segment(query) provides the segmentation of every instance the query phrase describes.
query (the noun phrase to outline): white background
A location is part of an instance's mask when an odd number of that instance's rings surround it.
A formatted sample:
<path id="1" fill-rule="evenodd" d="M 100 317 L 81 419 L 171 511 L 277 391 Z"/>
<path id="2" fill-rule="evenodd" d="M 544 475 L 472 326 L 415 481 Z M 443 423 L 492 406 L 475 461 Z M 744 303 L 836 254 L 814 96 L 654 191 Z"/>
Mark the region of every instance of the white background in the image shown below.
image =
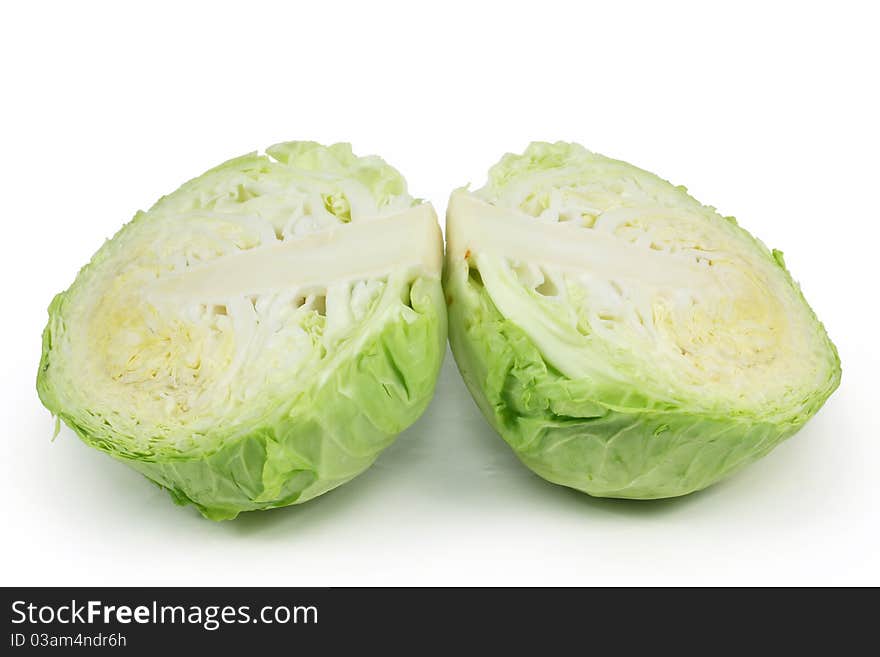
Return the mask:
<path id="1" fill-rule="evenodd" d="M 541 2 L 336 3 L 307 3 L 125 3 L 15 3 L 5 9 L 0 31 L 2 267 L 2 404 L 0 584 L 248 584 L 271 585 L 418 584 L 880 584 L 880 414 L 878 345 L 878 64 L 880 57 L 871 3 L 717 3 Z M 507 150 L 521 151 L 531 139 L 579 141 L 593 150 L 630 161 L 678 183 L 785 252 L 787 262 L 840 350 L 845 374 L 839 390 L 800 434 L 763 460 L 718 486 L 683 499 L 648 503 L 597 500 L 544 482 L 526 470 L 481 419 L 449 357 L 429 411 L 363 477 L 309 504 L 214 524 L 179 506 L 140 476 L 79 442 L 66 427 L 52 444 L 53 421 L 33 389 L 47 304 L 120 224 L 186 179 L 232 156 L 288 139 L 350 140 L 359 154 L 379 153 L 406 175 L 413 194 L 432 200 L 441 215 L 451 188 L 483 181 L 485 170 Z"/>

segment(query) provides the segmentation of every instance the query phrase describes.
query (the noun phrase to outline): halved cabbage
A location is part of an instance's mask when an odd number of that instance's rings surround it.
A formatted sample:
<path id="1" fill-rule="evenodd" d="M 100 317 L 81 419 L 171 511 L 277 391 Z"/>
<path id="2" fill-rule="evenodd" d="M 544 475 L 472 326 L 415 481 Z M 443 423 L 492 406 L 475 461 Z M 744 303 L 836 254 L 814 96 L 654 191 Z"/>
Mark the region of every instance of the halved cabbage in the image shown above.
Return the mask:
<path id="1" fill-rule="evenodd" d="M 424 411 L 432 395 L 445 349 L 446 321 L 441 285 L 442 240 L 433 207 L 409 197 L 401 175 L 378 157 L 355 157 L 347 143 L 324 147 L 312 142 L 288 142 L 229 161 L 187 183 L 136 217 L 98 251 L 67 291 L 56 296 L 50 307 L 37 383 L 40 400 L 87 443 L 125 462 L 170 492 L 178 503 L 193 503 L 208 519 L 234 518 L 239 512 L 301 503 L 346 482 L 367 468 L 384 448 Z"/>
<path id="2" fill-rule="evenodd" d="M 463 377 L 483 414 L 529 468 L 548 480 L 598 496 L 629 498 L 668 498 L 701 489 L 764 454 L 803 426 L 840 383 L 840 365 L 836 350 L 784 266 L 781 252 L 769 250 L 729 217 L 724 217 L 655 175 L 569 143 L 534 143 L 521 155 L 508 154 L 490 170 L 488 185 L 475 192 L 459 189 L 452 194 L 447 215 L 447 265 L 445 279 L 452 348 Z"/>

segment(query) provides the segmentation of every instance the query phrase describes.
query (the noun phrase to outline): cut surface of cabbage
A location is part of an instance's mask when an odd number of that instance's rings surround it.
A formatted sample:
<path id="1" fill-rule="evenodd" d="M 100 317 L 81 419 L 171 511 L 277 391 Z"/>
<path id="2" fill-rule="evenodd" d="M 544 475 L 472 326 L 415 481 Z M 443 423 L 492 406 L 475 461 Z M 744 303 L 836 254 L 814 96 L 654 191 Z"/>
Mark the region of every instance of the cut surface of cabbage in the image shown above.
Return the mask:
<path id="1" fill-rule="evenodd" d="M 229 518 L 241 511 L 303 502 L 348 480 L 366 468 L 400 431 L 413 422 L 429 402 L 442 358 L 446 324 L 440 282 L 442 240 L 432 207 L 409 197 L 403 177 L 377 157 L 355 157 L 346 143 L 326 147 L 310 142 L 289 142 L 227 162 L 188 183 L 137 216 L 99 250 L 71 287 L 52 301 L 37 386 L 44 404 L 90 444 L 128 462 L 183 502 L 193 502 L 207 517 Z"/>
<path id="2" fill-rule="evenodd" d="M 784 266 L 781 253 L 768 249 L 731 219 L 696 201 L 682 189 L 634 166 L 589 152 L 576 144 L 534 144 L 522 155 L 508 155 L 491 170 L 488 184 L 478 191 L 456 190 L 450 200 L 447 217 L 447 289 L 451 343 L 463 375 L 484 414 L 527 464 L 547 478 L 600 496 L 661 497 L 683 494 L 701 488 L 766 451 L 800 427 L 836 388 L 841 375 L 836 350 Z"/>

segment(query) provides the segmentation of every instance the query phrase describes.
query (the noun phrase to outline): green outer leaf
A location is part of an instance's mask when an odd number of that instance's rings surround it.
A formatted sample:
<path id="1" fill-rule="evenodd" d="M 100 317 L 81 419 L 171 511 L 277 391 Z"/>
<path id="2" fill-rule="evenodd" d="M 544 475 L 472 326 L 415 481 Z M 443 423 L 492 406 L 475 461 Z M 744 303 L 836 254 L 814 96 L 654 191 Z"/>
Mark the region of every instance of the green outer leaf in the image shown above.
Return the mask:
<path id="1" fill-rule="evenodd" d="M 355 358 L 343 360 L 332 374 L 288 404 L 266 422 L 239 435 L 218 441 L 222 448 L 204 457 L 176 458 L 171 454 L 158 454 L 148 459 L 121 455 L 106 440 L 97 440 L 54 403 L 53 394 L 41 382 L 51 343 L 51 330 L 45 330 L 38 388 L 44 404 L 74 430 L 84 442 L 123 461 L 168 491 L 178 504 L 194 504 L 204 516 L 213 520 L 233 519 L 242 511 L 274 508 L 304 502 L 345 483 L 365 470 L 402 430 L 411 425 L 426 408 L 432 396 L 445 350 L 446 332 L 445 306 L 439 281 L 419 278 L 412 286 L 409 299 L 416 316 L 408 321 L 389 321 Z M 50 306 L 50 327 L 59 317 L 52 311 L 61 304 L 60 294 Z"/>
<path id="2" fill-rule="evenodd" d="M 469 278 L 466 263 L 447 263 L 445 286 L 449 308 L 450 344 L 461 374 L 481 412 L 525 465 L 547 480 L 600 497 L 645 499 L 673 497 L 700 490 L 771 451 L 778 444 L 795 433 L 819 408 L 840 383 L 839 359 L 832 345 L 830 351 L 836 363 L 833 376 L 825 388 L 810 399 L 798 416 L 783 422 L 769 422 L 757 416 L 723 416 L 700 414 L 687 410 L 617 408 L 587 396 L 591 382 L 568 379 L 549 366 L 523 331 L 500 314 L 479 279 Z"/>

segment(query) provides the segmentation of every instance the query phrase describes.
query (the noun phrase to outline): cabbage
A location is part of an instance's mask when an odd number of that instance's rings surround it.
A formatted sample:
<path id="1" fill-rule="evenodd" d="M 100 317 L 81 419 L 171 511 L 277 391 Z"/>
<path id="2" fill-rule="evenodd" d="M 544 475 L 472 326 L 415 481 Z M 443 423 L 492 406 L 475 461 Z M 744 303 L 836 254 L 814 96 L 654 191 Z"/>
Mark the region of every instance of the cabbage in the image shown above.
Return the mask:
<path id="1" fill-rule="evenodd" d="M 302 503 L 352 479 L 422 413 L 431 398 L 445 349 L 446 321 L 441 283 L 442 239 L 432 206 L 411 198 L 401 175 L 378 157 L 355 157 L 347 143 L 324 147 L 311 142 L 288 142 L 228 161 L 193 180 L 138 214 L 96 253 L 68 290 L 56 296 L 50 306 L 36 388 L 44 405 L 90 445 L 126 463 L 169 491 L 176 502 L 193 504 L 209 519 L 229 519 L 244 511 Z"/>
<path id="2" fill-rule="evenodd" d="M 490 170 L 488 185 L 472 193 L 463 188 L 452 193 L 447 216 L 447 262 L 445 276 L 451 346 L 462 375 L 482 413 L 526 466 L 549 481 L 602 497 L 657 498 L 677 496 L 701 489 L 762 456 L 803 426 L 838 386 L 841 372 L 836 349 L 787 271 L 780 251 L 771 251 L 737 224 L 651 173 L 567 143 L 534 143 L 521 155 L 508 154 Z"/>

